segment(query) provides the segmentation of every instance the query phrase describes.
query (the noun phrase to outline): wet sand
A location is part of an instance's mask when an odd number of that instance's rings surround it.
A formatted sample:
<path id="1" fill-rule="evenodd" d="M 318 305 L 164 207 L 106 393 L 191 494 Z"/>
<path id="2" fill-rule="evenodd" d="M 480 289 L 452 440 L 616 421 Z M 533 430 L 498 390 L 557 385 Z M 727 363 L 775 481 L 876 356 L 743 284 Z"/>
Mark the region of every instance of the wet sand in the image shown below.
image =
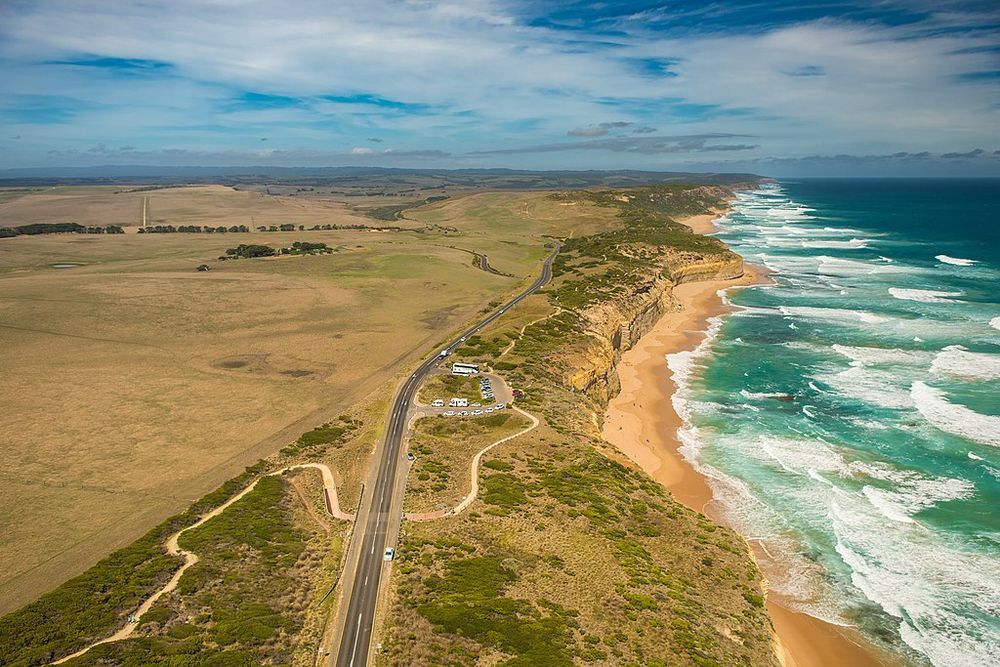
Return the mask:
<path id="1" fill-rule="evenodd" d="M 667 314 L 623 356 L 618 366 L 622 392 L 609 402 L 603 429 L 604 437 L 654 479 L 661 483 L 684 505 L 723 520 L 711 509 L 712 492 L 707 482 L 678 452 L 677 428 L 682 424 L 670 401 L 675 388 L 664 355 L 695 348 L 704 337 L 708 319 L 728 311 L 717 292 L 726 287 L 766 283 L 766 275 L 758 268 L 748 265 L 744 277 L 735 280 L 686 283 L 675 288 L 674 294 L 681 307 L 680 311 Z M 780 598 L 770 595 L 767 602 L 779 644 L 779 656 L 786 667 L 875 667 L 897 664 L 896 659 L 876 654 L 874 647 L 868 647 L 856 631 L 836 626 L 781 606 Z M 700 234 L 715 231 L 711 221 L 718 215 L 705 215 L 683 221 Z"/>

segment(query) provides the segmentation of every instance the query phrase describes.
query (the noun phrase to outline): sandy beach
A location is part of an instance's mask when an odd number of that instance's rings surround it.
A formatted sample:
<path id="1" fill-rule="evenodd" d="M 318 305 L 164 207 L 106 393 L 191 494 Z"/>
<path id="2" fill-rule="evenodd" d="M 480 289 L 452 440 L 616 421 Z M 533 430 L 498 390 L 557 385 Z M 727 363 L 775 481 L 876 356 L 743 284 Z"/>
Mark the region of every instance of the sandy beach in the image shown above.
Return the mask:
<path id="1" fill-rule="evenodd" d="M 748 264 L 744 276 L 737 280 L 687 283 L 676 287 L 673 294 L 681 306 L 681 311 L 666 314 L 633 348 L 624 354 L 618 367 L 622 392 L 609 402 L 602 435 L 634 463 L 673 493 L 676 499 L 689 507 L 708 514 L 717 520 L 724 520 L 711 509 L 712 493 L 707 481 L 679 455 L 676 432 L 681 423 L 670 400 L 675 389 L 664 355 L 694 348 L 703 338 L 708 319 L 728 310 L 717 293 L 722 288 L 763 283 L 767 277 L 758 269 Z M 877 655 L 874 648 L 863 645 L 863 640 L 857 632 L 830 624 L 781 606 L 780 600 L 770 595 L 768 605 L 780 647 L 779 656 L 786 667 L 862 667 L 891 665 L 897 661 Z M 683 221 L 699 233 L 710 233 L 716 230 L 712 222 L 719 215 L 702 215 Z"/>

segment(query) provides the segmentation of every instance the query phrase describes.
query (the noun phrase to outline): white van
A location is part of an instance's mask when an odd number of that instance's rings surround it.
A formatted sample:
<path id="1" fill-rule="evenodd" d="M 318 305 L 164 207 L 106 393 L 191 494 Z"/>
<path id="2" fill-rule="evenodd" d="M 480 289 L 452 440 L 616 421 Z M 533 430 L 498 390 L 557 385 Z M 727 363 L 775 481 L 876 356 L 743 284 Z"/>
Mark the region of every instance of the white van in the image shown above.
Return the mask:
<path id="1" fill-rule="evenodd" d="M 444 400 L 442 399 L 436 399 L 432 401 L 431 406 L 436 408 L 440 407 L 444 407 Z"/>

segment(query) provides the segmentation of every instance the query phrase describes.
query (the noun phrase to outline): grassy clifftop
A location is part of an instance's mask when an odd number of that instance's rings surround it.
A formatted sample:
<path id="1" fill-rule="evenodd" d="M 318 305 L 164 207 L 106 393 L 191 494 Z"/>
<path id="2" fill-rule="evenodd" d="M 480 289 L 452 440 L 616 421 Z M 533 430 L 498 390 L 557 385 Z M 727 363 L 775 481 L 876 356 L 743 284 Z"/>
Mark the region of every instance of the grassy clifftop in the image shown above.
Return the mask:
<path id="1" fill-rule="evenodd" d="M 481 495 L 466 514 L 434 522 L 405 524 L 393 579 L 393 606 L 382 637 L 384 649 L 377 662 L 383 665 L 775 665 L 769 619 L 765 610 L 761 577 L 740 537 L 677 503 L 650 478 L 616 461 L 598 435 L 598 421 L 611 392 L 616 360 L 671 305 L 672 276 L 678 269 L 708 267 L 712 277 L 738 275 L 742 262 L 717 240 L 696 235 L 671 217 L 703 213 L 723 205 L 727 190 L 674 185 L 613 192 L 556 194 L 563 202 L 588 201 L 618 209 L 618 226 L 596 234 L 566 239 L 555 267 L 555 278 L 544 294 L 551 316 L 519 329 L 500 321 L 481 337 L 488 342 L 474 357 L 495 362 L 508 341 L 517 341 L 500 362 L 508 379 L 528 395 L 519 405 L 545 419 L 541 427 L 490 452 L 484 459 Z M 581 369 L 589 369 L 590 382 L 581 382 Z"/>

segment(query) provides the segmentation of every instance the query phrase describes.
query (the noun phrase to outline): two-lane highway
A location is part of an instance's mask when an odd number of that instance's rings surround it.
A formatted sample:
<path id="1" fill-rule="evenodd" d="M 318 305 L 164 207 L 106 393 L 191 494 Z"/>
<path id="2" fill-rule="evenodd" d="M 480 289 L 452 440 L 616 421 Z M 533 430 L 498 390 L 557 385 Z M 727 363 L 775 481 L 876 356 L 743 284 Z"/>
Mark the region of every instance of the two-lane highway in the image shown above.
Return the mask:
<path id="1" fill-rule="evenodd" d="M 435 354 L 423 362 L 402 386 L 393 403 L 375 482 L 362 499 L 362 505 L 367 510 L 364 528 L 360 533 L 355 525 L 355 540 L 360 540 L 350 597 L 346 600 L 347 608 L 335 661 L 336 667 L 364 667 L 367 663 L 384 560 L 383 556 L 388 538 L 398 524 L 399 512 L 392 507 L 397 493 L 397 478 L 403 440 L 407 430 L 407 416 L 417 390 L 427 376 L 442 359 L 438 349 Z M 462 345 L 463 339 L 476 333 L 499 317 L 508 309 L 538 290 L 550 280 L 552 264 L 561 247 L 556 241 L 556 247 L 544 263 L 541 274 L 533 284 L 490 315 L 460 335 L 445 348 L 449 354 Z M 360 523 L 363 513 L 359 510 L 357 516 Z"/>

